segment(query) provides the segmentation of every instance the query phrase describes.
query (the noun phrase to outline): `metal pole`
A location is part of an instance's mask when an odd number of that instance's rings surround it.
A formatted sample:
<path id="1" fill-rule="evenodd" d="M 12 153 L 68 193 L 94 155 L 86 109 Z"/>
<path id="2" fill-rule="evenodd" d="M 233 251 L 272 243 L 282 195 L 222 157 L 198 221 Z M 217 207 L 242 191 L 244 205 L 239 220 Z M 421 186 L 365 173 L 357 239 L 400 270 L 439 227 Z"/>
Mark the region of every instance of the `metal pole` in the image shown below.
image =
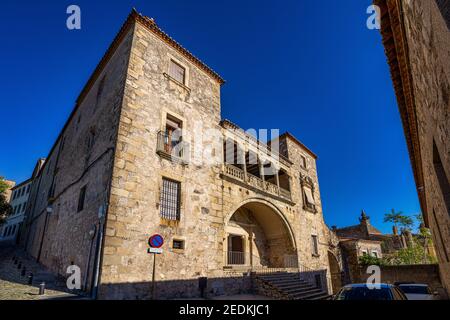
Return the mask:
<path id="1" fill-rule="evenodd" d="M 153 264 L 152 279 L 152 283 L 151 292 L 152 300 L 155 300 L 155 276 L 156 260 L 156 255 L 154 252 L 153 257 L 154 255 Z"/>

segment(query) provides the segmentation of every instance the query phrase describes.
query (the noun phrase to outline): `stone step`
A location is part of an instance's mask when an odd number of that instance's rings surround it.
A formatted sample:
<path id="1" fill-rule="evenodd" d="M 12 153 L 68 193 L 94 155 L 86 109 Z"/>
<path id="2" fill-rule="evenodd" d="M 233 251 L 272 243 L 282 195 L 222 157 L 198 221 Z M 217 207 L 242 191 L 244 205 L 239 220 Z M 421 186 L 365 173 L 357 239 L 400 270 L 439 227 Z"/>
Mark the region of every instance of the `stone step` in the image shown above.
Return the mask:
<path id="1" fill-rule="evenodd" d="M 314 286 L 308 283 L 286 283 L 288 284 L 274 285 L 278 288 L 283 290 L 287 290 L 291 288 L 307 288 L 314 287 Z"/>
<path id="2" fill-rule="evenodd" d="M 311 300 L 317 298 L 322 297 L 326 295 L 328 296 L 328 293 L 327 293 L 320 289 L 315 290 L 317 291 L 312 292 L 295 294 L 296 295 L 292 295 L 293 298 L 297 300 Z"/>
<path id="3" fill-rule="evenodd" d="M 317 288 L 311 287 L 313 288 L 303 289 L 295 289 L 285 290 L 285 294 L 286 293 L 292 296 L 298 297 L 305 296 L 316 293 L 321 292 L 322 290 Z"/>
<path id="4" fill-rule="evenodd" d="M 289 294 L 293 294 L 298 293 L 307 292 L 315 290 L 317 290 L 317 288 L 313 286 L 309 286 L 307 287 L 295 287 L 279 289 Z"/>
<path id="5" fill-rule="evenodd" d="M 303 300 L 331 300 L 332 296 L 325 292 L 322 293 L 324 294 L 313 296 L 314 297 L 310 297 L 308 298 Z"/>
<path id="6" fill-rule="evenodd" d="M 270 274 L 266 275 L 260 275 L 256 276 L 259 278 L 266 279 L 285 279 L 298 278 L 298 276 L 297 275 L 289 274 Z"/>
<path id="7" fill-rule="evenodd" d="M 298 279 L 283 279 L 269 280 L 261 279 L 268 282 L 269 282 L 273 284 L 277 284 L 281 285 L 284 284 L 303 283 L 307 283 Z"/>

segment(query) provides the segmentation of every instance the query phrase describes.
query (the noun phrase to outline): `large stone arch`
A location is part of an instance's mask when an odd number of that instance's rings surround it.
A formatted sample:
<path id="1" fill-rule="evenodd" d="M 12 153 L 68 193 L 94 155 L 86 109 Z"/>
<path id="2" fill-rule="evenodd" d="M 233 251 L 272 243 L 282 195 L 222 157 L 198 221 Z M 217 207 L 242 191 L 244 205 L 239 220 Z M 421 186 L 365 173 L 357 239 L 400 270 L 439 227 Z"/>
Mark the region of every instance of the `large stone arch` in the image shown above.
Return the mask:
<path id="1" fill-rule="evenodd" d="M 266 199 L 254 197 L 246 199 L 235 206 L 228 212 L 225 218 L 225 226 L 226 242 L 224 247 L 225 259 L 225 264 L 232 265 L 246 265 L 266 267 L 296 267 L 298 264 L 297 245 L 293 230 L 288 220 L 277 206 Z"/>

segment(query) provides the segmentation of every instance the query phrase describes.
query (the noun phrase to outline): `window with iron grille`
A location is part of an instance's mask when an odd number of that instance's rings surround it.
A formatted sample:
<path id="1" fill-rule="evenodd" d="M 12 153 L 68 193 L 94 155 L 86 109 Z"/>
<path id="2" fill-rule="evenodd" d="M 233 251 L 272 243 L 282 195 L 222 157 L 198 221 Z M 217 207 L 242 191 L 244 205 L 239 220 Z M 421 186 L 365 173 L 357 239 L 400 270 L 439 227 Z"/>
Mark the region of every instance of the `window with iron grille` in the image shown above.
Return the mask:
<path id="1" fill-rule="evenodd" d="M 172 60 L 170 62 L 169 73 L 170 77 L 183 84 L 185 84 L 185 68 L 183 67 L 179 64 Z"/>
<path id="2" fill-rule="evenodd" d="M 162 187 L 160 199 L 160 214 L 162 218 L 169 220 L 180 220 L 181 183 L 167 178 L 163 178 L 163 182 Z"/>

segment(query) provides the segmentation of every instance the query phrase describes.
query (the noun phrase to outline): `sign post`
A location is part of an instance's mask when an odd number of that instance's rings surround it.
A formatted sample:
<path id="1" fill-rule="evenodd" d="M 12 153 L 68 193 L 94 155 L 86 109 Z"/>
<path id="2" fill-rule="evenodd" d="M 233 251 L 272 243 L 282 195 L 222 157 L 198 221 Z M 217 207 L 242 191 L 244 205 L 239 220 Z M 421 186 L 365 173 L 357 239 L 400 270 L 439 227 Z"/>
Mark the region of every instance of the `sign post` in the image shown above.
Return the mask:
<path id="1" fill-rule="evenodd" d="M 156 255 L 158 254 L 162 254 L 163 250 L 162 248 L 161 248 L 164 243 L 164 240 L 162 236 L 158 234 L 154 234 L 149 238 L 148 243 L 150 247 L 148 250 L 148 254 L 153 254 L 153 262 L 152 279 L 151 294 L 152 300 L 155 300 L 155 284 L 156 264 Z"/>

